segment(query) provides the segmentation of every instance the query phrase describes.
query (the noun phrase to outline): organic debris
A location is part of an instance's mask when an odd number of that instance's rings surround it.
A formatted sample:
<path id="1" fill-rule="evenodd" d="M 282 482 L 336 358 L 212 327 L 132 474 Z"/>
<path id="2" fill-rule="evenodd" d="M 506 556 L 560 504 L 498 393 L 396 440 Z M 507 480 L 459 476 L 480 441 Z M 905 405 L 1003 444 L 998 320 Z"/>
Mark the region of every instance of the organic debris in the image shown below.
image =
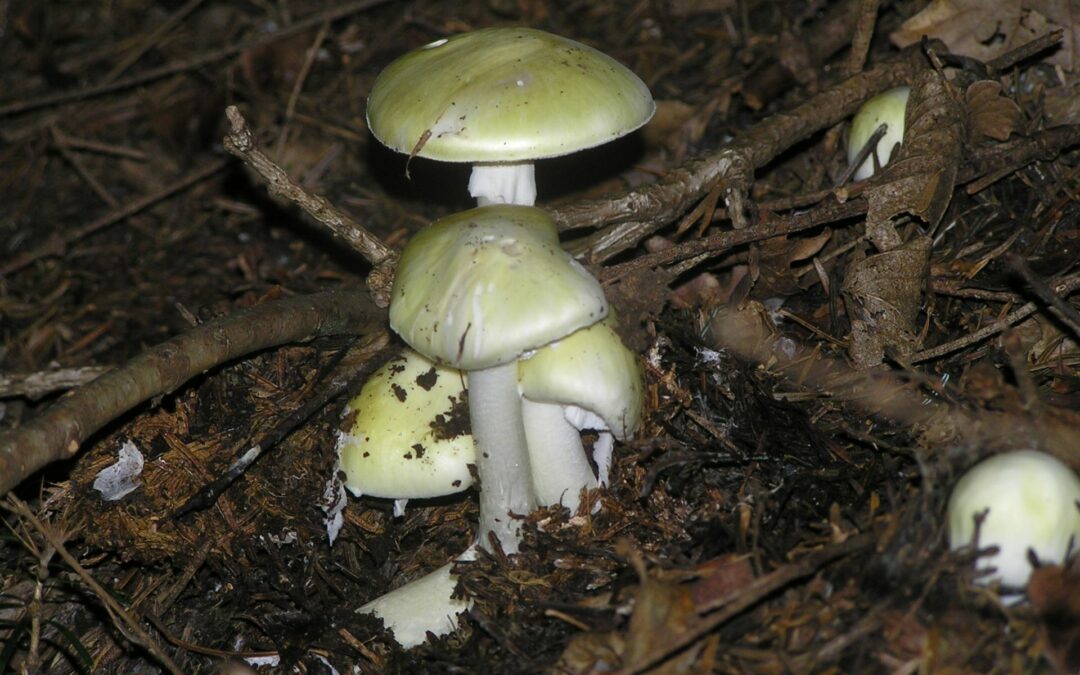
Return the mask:
<path id="1" fill-rule="evenodd" d="M 1077 672 L 1080 624 L 1078 559 L 1038 566 L 1026 588 L 1030 603 L 1004 605 L 996 588 L 974 583 L 976 550 L 948 550 L 944 509 L 957 478 L 983 457 L 1018 448 L 1043 450 L 1080 470 L 1080 318 L 1073 298 L 1080 287 L 1076 31 L 1067 4 L 1037 1 L 819 2 L 492 0 L 486 3 L 297 0 L 274 3 L 85 2 L 67 12 L 30 0 L 0 3 L 0 325 L 0 493 L 6 534 L 0 536 L 0 672 L 501 672 Z M 379 71 L 402 53 L 459 32 L 509 24 L 538 28 L 596 46 L 637 72 L 660 104 L 652 124 L 619 142 L 538 165 L 541 198 L 571 251 L 599 278 L 646 373 L 646 412 L 636 439 L 617 445 L 608 487 L 584 492 L 576 514 L 554 506 L 524 516 L 521 552 L 509 557 L 496 546 L 453 564 L 459 592 L 473 600 L 457 631 L 406 651 L 360 606 L 457 558 L 473 540 L 476 491 L 407 505 L 369 497 L 342 499 L 334 449 L 345 401 L 401 344 L 384 326 L 398 250 L 430 221 L 470 207 L 463 168 L 385 151 L 367 132 L 364 102 Z M 899 86 L 911 87 L 904 142 L 872 179 L 851 184 L 845 142 L 848 120 L 868 97 Z"/>

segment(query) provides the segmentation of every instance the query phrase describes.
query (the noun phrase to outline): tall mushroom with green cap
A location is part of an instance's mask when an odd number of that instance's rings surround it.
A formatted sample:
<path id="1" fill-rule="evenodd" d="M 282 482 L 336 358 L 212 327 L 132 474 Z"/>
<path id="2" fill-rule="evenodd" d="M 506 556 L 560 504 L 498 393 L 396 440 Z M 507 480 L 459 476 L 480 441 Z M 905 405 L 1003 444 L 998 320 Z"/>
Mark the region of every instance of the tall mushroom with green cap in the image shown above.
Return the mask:
<path id="1" fill-rule="evenodd" d="M 651 118 L 656 108 L 646 85 L 628 68 L 597 50 L 574 41 L 530 28 L 489 28 L 436 41 L 396 59 L 377 77 L 368 99 L 367 122 L 377 140 L 399 152 L 441 161 L 473 163 L 469 189 L 479 204 L 534 204 L 536 192 L 532 162 L 598 146 L 636 130 Z"/>
<path id="2" fill-rule="evenodd" d="M 468 466 L 475 463 L 475 443 L 466 428 L 465 379 L 460 371 L 438 365 L 413 350 L 406 349 L 400 356 L 389 361 L 375 372 L 346 407 L 343 427 L 339 434 L 337 445 L 345 486 L 353 495 L 395 499 L 395 513 L 400 513 L 406 500 L 445 496 L 466 490 L 474 483 Z"/>
<path id="3" fill-rule="evenodd" d="M 529 359 L 519 362 L 519 383 L 534 486 L 541 504 L 561 503 L 573 512 L 577 510 L 581 488 L 606 484 L 614 436 L 623 440 L 635 431 L 639 422 L 644 400 L 643 376 L 636 355 L 624 346 L 615 329 L 614 315 L 610 315 L 602 322 L 578 331 L 539 350 Z M 594 475 L 586 457 L 579 432 L 586 429 L 600 432 L 593 448 L 593 457 L 598 469 L 598 477 Z"/>
<path id="4" fill-rule="evenodd" d="M 583 267 L 560 247 L 554 222 L 545 212 L 531 207 L 491 205 L 441 218 L 412 238 L 401 254 L 391 298 L 390 325 L 413 349 L 438 362 L 468 371 L 471 430 L 477 447 L 477 468 L 480 480 L 480 544 L 487 545 L 487 532 L 494 532 L 505 552 L 516 552 L 519 540 L 518 529 L 510 519 L 508 513 L 529 514 L 538 503 L 533 486 L 518 387 L 517 360 L 544 346 L 603 319 L 610 309 L 599 284 Z"/>

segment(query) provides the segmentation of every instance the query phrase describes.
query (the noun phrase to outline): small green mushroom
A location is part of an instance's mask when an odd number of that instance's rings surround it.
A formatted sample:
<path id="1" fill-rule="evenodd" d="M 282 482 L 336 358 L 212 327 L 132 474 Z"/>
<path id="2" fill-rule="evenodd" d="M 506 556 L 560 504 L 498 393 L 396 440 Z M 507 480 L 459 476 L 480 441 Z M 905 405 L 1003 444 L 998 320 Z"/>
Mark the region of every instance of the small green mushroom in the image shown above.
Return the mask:
<path id="1" fill-rule="evenodd" d="M 368 101 L 367 122 L 376 139 L 398 152 L 443 161 L 473 163 L 470 192 L 481 204 L 534 204 L 536 194 L 533 161 L 568 154 L 603 144 L 636 130 L 651 118 L 656 108 L 646 85 L 629 69 L 599 51 L 568 39 L 530 28 L 490 28 L 439 40 L 406 54 L 389 65 L 374 82 Z"/>
<path id="2" fill-rule="evenodd" d="M 578 331 L 539 350 L 530 358 L 519 362 L 519 386 L 523 399 L 522 406 L 534 486 L 541 504 L 561 503 L 573 512 L 577 510 L 581 488 L 606 484 L 611 460 L 613 436 L 621 440 L 633 434 L 639 423 L 644 401 L 643 375 L 636 355 L 624 346 L 615 329 L 615 318 L 610 314 L 604 321 Z M 598 477 L 594 476 L 585 454 L 579 432 L 586 429 L 599 432 L 593 448 L 593 458 L 597 466 Z"/>
<path id="3" fill-rule="evenodd" d="M 863 147 L 882 123 L 888 127 L 874 149 L 859 166 L 853 175 L 853 179 L 859 181 L 868 179 L 875 173 L 875 167 L 884 167 L 889 161 L 895 147 L 903 142 L 905 127 L 906 106 L 910 93 L 910 87 L 902 86 L 889 90 L 871 98 L 864 103 L 853 118 L 848 141 L 848 163 L 854 162 Z"/>

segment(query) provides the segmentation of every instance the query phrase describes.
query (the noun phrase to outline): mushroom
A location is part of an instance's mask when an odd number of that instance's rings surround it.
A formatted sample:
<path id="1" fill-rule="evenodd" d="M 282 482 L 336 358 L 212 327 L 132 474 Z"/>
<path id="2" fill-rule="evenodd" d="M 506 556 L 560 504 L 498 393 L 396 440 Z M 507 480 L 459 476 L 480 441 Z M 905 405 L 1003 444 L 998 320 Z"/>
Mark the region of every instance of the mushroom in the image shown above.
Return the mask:
<path id="1" fill-rule="evenodd" d="M 536 350 L 604 318 L 610 309 L 598 282 L 559 245 L 555 224 L 544 211 L 527 206 L 491 205 L 441 218 L 412 238 L 401 254 L 391 298 L 390 325 L 412 348 L 431 359 L 468 372 L 471 429 L 477 448 L 477 469 L 480 480 L 480 544 L 487 546 L 487 533 L 493 531 L 507 554 L 518 551 L 519 530 L 507 515 L 511 512 L 523 514 L 533 511 L 538 502 L 532 482 L 518 383 L 517 361 Z"/>
<path id="2" fill-rule="evenodd" d="M 407 499 L 438 497 L 456 493 L 471 487 L 473 481 L 468 465 L 475 463 L 475 449 L 472 437 L 465 427 L 465 380 L 460 371 L 437 365 L 413 350 L 407 349 L 400 355 L 379 368 L 346 406 L 344 427 L 339 433 L 337 445 L 345 487 L 356 497 L 365 495 L 396 500 L 395 513 L 399 515 Z"/>
<path id="3" fill-rule="evenodd" d="M 644 400 L 643 377 L 636 355 L 625 347 L 615 330 L 615 317 L 610 314 L 604 321 L 580 330 L 539 350 L 531 358 L 519 362 L 519 386 L 523 399 L 522 407 L 534 487 L 541 504 L 562 504 L 576 513 L 581 489 L 606 484 L 614 436 L 622 440 L 637 429 Z M 599 436 L 593 447 L 593 454 L 599 477 L 594 476 L 585 454 L 579 432 L 586 429 L 598 431 Z"/>
<path id="4" fill-rule="evenodd" d="M 1025 587 L 1032 571 L 1029 550 L 1042 562 L 1061 564 L 1080 542 L 1080 478 L 1066 465 L 1052 456 L 1037 451 L 1025 450 L 999 454 L 983 461 L 967 472 L 955 485 L 948 504 L 948 532 L 951 549 L 977 544 L 978 548 L 997 547 L 998 553 L 980 557 L 976 566 L 981 571 L 993 569 L 993 573 L 980 579 L 981 584 L 999 580 L 1008 591 Z M 1020 595 L 1006 593 L 1005 601 L 1016 602 Z"/>
<path id="5" fill-rule="evenodd" d="M 469 189 L 479 204 L 534 204 L 536 195 L 533 161 L 563 155 L 600 145 L 636 130 L 651 118 L 656 108 L 648 88 L 632 71 L 599 51 L 568 39 L 530 28 L 490 28 L 438 40 L 402 56 L 388 66 L 375 81 L 368 100 L 367 123 L 377 140 L 399 152 L 441 161 L 473 163 Z"/>
<path id="6" fill-rule="evenodd" d="M 848 162 L 852 163 L 877 129 L 882 123 L 887 125 L 884 135 L 880 138 L 870 156 L 866 157 L 853 174 L 854 180 L 860 181 L 870 178 L 879 167 L 884 167 L 889 161 L 895 146 L 902 144 L 905 128 L 906 105 L 910 94 L 910 87 L 903 86 L 891 89 L 869 99 L 862 105 L 853 118 L 848 140 Z"/>
<path id="7" fill-rule="evenodd" d="M 383 620 L 384 626 L 393 632 L 394 638 L 405 650 L 421 644 L 427 639 L 427 632 L 439 636 L 452 632 L 457 626 L 457 616 L 471 607 L 471 601 L 465 598 L 456 598 L 452 595 L 458 579 L 452 573 L 453 561 L 427 574 L 375 599 L 359 608 L 356 613 L 371 614 Z M 462 561 L 475 559 L 475 550 L 471 547 L 456 560 Z"/>

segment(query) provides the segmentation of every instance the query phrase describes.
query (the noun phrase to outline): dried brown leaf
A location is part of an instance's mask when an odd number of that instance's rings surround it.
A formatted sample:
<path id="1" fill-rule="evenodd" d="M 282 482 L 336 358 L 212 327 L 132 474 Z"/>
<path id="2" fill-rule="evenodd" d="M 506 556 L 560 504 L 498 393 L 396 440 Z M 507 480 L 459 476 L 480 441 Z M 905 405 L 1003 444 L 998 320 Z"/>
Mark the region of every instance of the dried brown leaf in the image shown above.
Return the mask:
<path id="1" fill-rule="evenodd" d="M 1053 30 L 1064 29 L 1064 35 L 1060 49 L 1050 54 L 1046 61 L 1073 71 L 1078 64 L 1077 47 L 1080 42 L 1080 3 L 1076 0 L 935 0 L 922 11 L 909 19 L 889 37 L 897 47 L 905 47 L 917 42 L 925 35 L 942 40 L 951 52 L 985 61 L 992 59 Z"/>
<path id="2" fill-rule="evenodd" d="M 1027 589 L 1032 608 L 1039 620 L 1044 642 L 1045 656 L 1060 673 L 1080 673 L 1080 565 L 1075 561 L 1067 569 L 1057 565 L 1037 568 L 1030 578 Z"/>
<path id="3" fill-rule="evenodd" d="M 905 22 L 889 36 L 897 47 L 906 47 L 919 41 L 924 35 L 942 40 L 952 52 L 983 60 L 988 60 L 1004 52 L 1003 41 L 994 38 L 1001 35 L 1009 36 L 1018 27 L 1022 12 L 1021 0 L 934 0 L 931 4 Z"/>
<path id="4" fill-rule="evenodd" d="M 1080 0 L 1023 0 L 1022 6 L 1031 11 L 1021 20 L 1022 27 L 1026 28 L 1030 39 L 1059 29 L 1063 30 L 1061 48 L 1048 56 L 1047 61 L 1070 71 L 1076 71 L 1080 63 L 1080 8 Z M 1016 45 L 1025 41 L 1022 34 Z"/>
<path id="5" fill-rule="evenodd" d="M 763 293 L 768 296 L 777 295 L 791 295 L 800 291 L 799 274 L 792 264 L 816 255 L 828 241 L 833 233 L 827 229 L 817 236 L 789 238 L 786 234 L 760 242 L 755 246 L 751 264 L 758 266 L 754 272 L 757 277 L 755 288 L 759 296 Z"/>
<path id="6" fill-rule="evenodd" d="M 702 612 L 719 607 L 724 600 L 736 592 L 750 585 L 755 578 L 749 556 L 745 555 L 728 554 L 708 561 L 699 566 L 697 570 L 701 577 L 691 585 L 695 606 Z"/>
<path id="7" fill-rule="evenodd" d="M 921 219 L 931 227 L 936 225 L 950 202 L 966 133 L 964 110 L 953 86 L 936 71 L 928 70 L 918 76 L 913 84 L 904 141 L 895 157 L 865 193 L 868 204 L 866 232 L 868 237 L 879 250 L 886 251 L 897 247 L 900 242 L 891 220 L 900 214 L 911 214 Z"/>
<path id="8" fill-rule="evenodd" d="M 691 105 L 678 100 L 662 100 L 657 102 L 656 112 L 650 121 L 642 130 L 643 137 L 648 147 L 661 147 L 668 151 L 673 159 L 678 160 L 686 156 L 690 148 L 699 143 L 704 136 L 710 121 L 723 101 L 723 97 L 715 97 L 697 106 Z"/>
<path id="9" fill-rule="evenodd" d="M 927 273 L 931 241 L 920 235 L 896 249 L 866 258 L 853 264 L 849 269 L 842 288 L 852 326 L 849 353 L 855 365 L 860 368 L 869 368 L 882 363 L 886 348 L 895 349 L 900 355 L 914 352 L 919 346 L 914 329 Z"/>
<path id="10" fill-rule="evenodd" d="M 662 581 L 644 573 L 625 641 L 627 647 L 624 654 L 624 666 L 629 668 L 650 663 L 662 658 L 681 635 L 693 628 L 698 619 L 693 596 L 688 585 Z M 689 673 L 696 656 L 696 650 L 691 649 L 649 672 L 660 673 Z"/>
<path id="11" fill-rule="evenodd" d="M 553 672 L 574 675 L 610 671 L 619 664 L 624 647 L 624 641 L 619 634 L 612 632 L 605 633 L 584 633 L 576 635 L 571 639 L 558 660 Z"/>
<path id="12" fill-rule="evenodd" d="M 1021 108 L 1011 99 L 1002 95 L 1002 88 L 1000 82 L 989 80 L 982 80 L 971 84 L 965 93 L 968 110 L 968 125 L 972 137 L 984 136 L 999 141 L 1006 141 L 1010 135 L 1018 130 L 1022 117 Z"/>
<path id="13" fill-rule="evenodd" d="M 692 117 L 697 109 L 693 106 L 680 100 L 670 99 L 656 100 L 656 110 L 651 120 L 643 127 L 641 133 L 647 145 L 662 145 L 669 135 L 676 131 Z"/>

